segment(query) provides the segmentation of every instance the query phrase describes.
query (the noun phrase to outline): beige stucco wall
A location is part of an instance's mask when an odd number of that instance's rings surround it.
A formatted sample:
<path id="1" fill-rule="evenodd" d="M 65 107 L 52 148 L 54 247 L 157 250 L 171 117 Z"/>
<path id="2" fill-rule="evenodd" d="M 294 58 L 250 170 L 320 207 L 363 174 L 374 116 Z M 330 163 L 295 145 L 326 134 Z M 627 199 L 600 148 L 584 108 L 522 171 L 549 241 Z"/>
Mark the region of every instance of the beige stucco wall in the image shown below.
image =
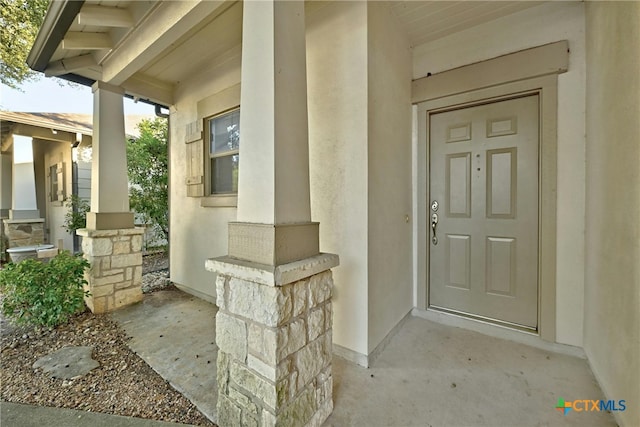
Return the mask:
<path id="1" fill-rule="evenodd" d="M 369 332 L 368 352 L 372 352 L 391 330 L 413 308 L 412 293 L 412 234 L 411 217 L 412 213 L 411 184 L 411 53 L 409 40 L 386 3 L 370 2 L 368 6 L 368 216 L 368 268 Z"/>
<path id="2" fill-rule="evenodd" d="M 11 209 L 12 197 L 12 155 L 8 153 L 6 154 L 0 154 L 0 211 L 4 212 L 8 215 L 8 210 Z"/>
<path id="3" fill-rule="evenodd" d="M 171 237 L 170 241 L 171 279 L 179 286 L 200 297 L 215 302 L 215 274 L 204 269 L 205 259 L 227 255 L 228 222 L 236 220 L 236 208 L 222 207 L 201 207 L 201 198 L 188 197 L 185 184 L 187 159 L 185 142 L 186 125 L 198 119 L 197 102 L 217 93 L 240 82 L 240 49 L 235 49 L 224 63 L 203 67 L 202 73 L 177 86 L 175 95 L 176 103 L 171 109 L 170 116 L 170 172 L 171 180 L 170 221 Z M 212 110 L 211 115 L 217 113 Z"/>
<path id="4" fill-rule="evenodd" d="M 307 48 L 311 202 L 312 220 L 320 222 L 320 247 L 322 251 L 340 254 L 341 265 L 334 270 L 335 293 L 333 338 L 335 343 L 361 354 L 368 354 L 367 245 L 367 88 L 367 11 L 365 2 L 340 2 L 309 7 L 307 13 Z M 236 208 L 202 207 L 200 198 L 186 197 L 186 169 L 185 126 L 203 114 L 197 110 L 197 103 L 240 82 L 240 50 L 238 46 L 221 64 L 204 67 L 202 73 L 177 86 L 175 94 L 176 103 L 171 109 L 171 208 L 171 279 L 186 291 L 210 300 L 215 299 L 214 274 L 204 270 L 204 259 L 227 255 L 228 222 L 236 220 Z"/>
<path id="5" fill-rule="evenodd" d="M 40 217 L 45 219 L 47 205 L 46 204 L 46 173 L 44 169 L 44 159 L 43 154 L 44 150 L 43 141 L 33 138 L 33 163 L 36 191 L 36 199 L 37 207 L 40 211 Z M 19 165 L 16 165 L 16 170 L 19 170 Z"/>
<path id="6" fill-rule="evenodd" d="M 368 182 L 367 175 L 367 43 L 367 11 L 365 2 L 343 2 L 323 5 L 307 14 L 307 57 L 310 157 L 311 209 L 313 221 L 320 221 L 320 251 L 339 254 L 341 265 L 334 270 L 335 295 L 333 300 L 334 322 L 333 337 L 334 343 L 362 354 L 368 354 L 368 341 L 367 332 L 369 311 L 367 301 L 368 284 L 367 259 L 368 242 L 367 201 Z"/>
<path id="7" fill-rule="evenodd" d="M 640 26 L 640 2 L 613 3 L 603 2 L 586 2 L 587 56 L 587 139 L 586 162 L 587 168 L 586 195 L 585 334 L 584 339 L 585 349 L 594 373 L 608 399 L 627 400 L 627 411 L 613 413 L 621 426 L 636 426 L 640 418 L 640 133 Z"/>
<path id="8" fill-rule="evenodd" d="M 67 232 L 63 227 L 65 217 L 67 210 L 63 203 L 56 202 L 52 202 L 49 195 L 50 181 L 48 174 L 50 166 L 60 162 L 64 162 L 64 175 L 65 197 L 70 197 L 72 193 L 72 165 L 71 148 L 69 142 L 39 141 L 38 143 L 43 157 L 42 172 L 45 179 L 44 194 L 44 202 L 46 206 L 46 211 L 41 209 L 41 216 L 45 218 L 46 229 L 45 236 L 48 242 L 57 245 L 59 239 L 63 240 L 64 248 L 73 251 L 73 235 Z"/>
<path id="9" fill-rule="evenodd" d="M 414 48 L 413 59 L 413 77 L 418 78 L 464 65 L 477 62 L 513 52 L 561 40 L 569 40 L 570 51 L 569 71 L 558 76 L 557 224 L 556 323 L 556 340 L 561 343 L 582 346 L 583 327 L 585 200 L 585 69 L 584 4 L 580 2 L 555 2 L 541 5 L 460 32 Z"/>

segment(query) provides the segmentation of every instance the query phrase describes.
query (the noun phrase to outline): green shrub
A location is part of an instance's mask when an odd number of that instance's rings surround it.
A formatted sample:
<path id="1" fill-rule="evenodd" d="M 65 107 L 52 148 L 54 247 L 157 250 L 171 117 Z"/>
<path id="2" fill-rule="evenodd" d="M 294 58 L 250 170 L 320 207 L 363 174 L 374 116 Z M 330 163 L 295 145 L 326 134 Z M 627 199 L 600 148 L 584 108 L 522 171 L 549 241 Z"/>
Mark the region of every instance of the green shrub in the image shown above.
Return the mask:
<path id="1" fill-rule="evenodd" d="M 8 240 L 4 234 L 3 232 L 1 236 L 0 234 L 0 263 L 3 263 L 7 261 L 8 257 L 6 253 L 6 250 L 8 246 Z M 2 227 L 2 224 L 0 224 L 0 227 Z"/>
<path id="2" fill-rule="evenodd" d="M 84 291 L 83 286 L 87 282 L 84 278 L 84 270 L 89 267 L 89 263 L 84 259 L 64 251 L 46 263 L 33 259 L 28 259 L 15 264 L 10 262 L 0 273 L 0 289 L 4 295 L 0 309 L 4 315 L 19 324 L 27 324 L 53 327 L 67 321 L 70 316 L 84 310 L 84 297 L 89 295 L 88 291 Z"/>
<path id="3" fill-rule="evenodd" d="M 66 231 L 72 234 L 78 229 L 86 227 L 86 215 L 90 210 L 90 203 L 75 194 L 65 199 L 65 206 L 67 210 L 63 224 Z"/>

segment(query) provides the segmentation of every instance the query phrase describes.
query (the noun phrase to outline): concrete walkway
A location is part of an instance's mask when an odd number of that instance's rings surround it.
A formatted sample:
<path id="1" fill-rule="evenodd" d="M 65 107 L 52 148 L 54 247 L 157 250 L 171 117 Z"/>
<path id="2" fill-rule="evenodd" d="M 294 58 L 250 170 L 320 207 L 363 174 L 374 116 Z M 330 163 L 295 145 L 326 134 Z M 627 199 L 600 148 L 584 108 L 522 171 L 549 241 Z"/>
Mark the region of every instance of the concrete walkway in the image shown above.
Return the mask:
<path id="1" fill-rule="evenodd" d="M 175 289 L 171 288 L 145 295 L 143 302 L 114 312 L 111 317 L 120 324 L 128 335 L 132 337 L 127 345 L 144 360 L 163 378 L 188 399 L 210 420 L 216 421 L 217 388 L 216 375 L 217 349 L 215 342 L 215 318 L 217 306 Z"/>
<path id="2" fill-rule="evenodd" d="M 2 427 L 125 427 L 184 427 L 188 425 L 136 418 L 66 409 L 34 406 L 5 402 L 0 402 L 0 416 Z"/>
<path id="3" fill-rule="evenodd" d="M 409 317 L 370 369 L 365 369 L 336 356 L 333 363 L 334 383 L 334 412 L 324 425 L 334 426 L 616 426 L 612 415 L 606 412 L 570 412 L 566 415 L 555 409 L 558 400 L 599 399 L 604 397 L 585 359 L 552 352 L 415 317 Z M 133 338 L 130 345 L 141 357 L 196 405 L 207 416 L 215 420 L 216 385 L 215 380 L 215 306 L 181 292 L 161 291 L 146 295 L 143 303 L 117 312 L 112 315 Z"/>

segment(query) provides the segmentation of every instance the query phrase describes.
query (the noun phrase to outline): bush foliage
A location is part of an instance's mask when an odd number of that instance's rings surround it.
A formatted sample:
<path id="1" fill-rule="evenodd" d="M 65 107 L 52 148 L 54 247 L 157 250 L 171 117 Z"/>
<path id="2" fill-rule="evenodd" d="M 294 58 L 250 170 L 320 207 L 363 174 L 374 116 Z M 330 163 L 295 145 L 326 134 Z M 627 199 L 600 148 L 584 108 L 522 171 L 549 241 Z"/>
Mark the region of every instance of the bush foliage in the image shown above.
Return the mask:
<path id="1" fill-rule="evenodd" d="M 9 263 L 0 273 L 0 289 L 4 296 L 0 309 L 2 313 L 16 323 L 52 327 L 56 326 L 67 321 L 70 316 L 84 310 L 84 297 L 90 294 L 82 288 L 86 283 L 84 272 L 90 265 L 84 258 L 72 255 L 65 250 L 45 264 L 32 258 L 16 263 Z"/>
<path id="2" fill-rule="evenodd" d="M 75 194 L 65 199 L 65 206 L 67 210 L 63 224 L 63 226 L 68 233 L 73 233 L 78 229 L 86 227 L 86 215 L 90 208 L 90 203 Z"/>
<path id="3" fill-rule="evenodd" d="M 136 139 L 131 139 L 127 145 L 127 154 L 129 186 L 129 194 L 131 209 L 141 216 L 143 221 L 159 230 L 165 240 L 169 239 L 168 206 L 168 127 L 166 119 L 156 118 L 152 120 L 144 119 L 137 125 L 141 135 Z"/>

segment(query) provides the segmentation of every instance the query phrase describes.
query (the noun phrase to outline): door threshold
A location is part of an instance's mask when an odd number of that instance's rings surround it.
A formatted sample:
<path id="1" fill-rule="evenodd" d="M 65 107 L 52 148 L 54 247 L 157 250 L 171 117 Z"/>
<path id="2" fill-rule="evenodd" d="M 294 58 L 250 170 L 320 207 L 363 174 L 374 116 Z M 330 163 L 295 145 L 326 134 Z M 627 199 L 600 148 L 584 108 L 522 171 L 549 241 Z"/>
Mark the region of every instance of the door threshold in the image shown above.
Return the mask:
<path id="1" fill-rule="evenodd" d="M 461 311 L 449 309 L 443 307 L 431 306 L 427 310 L 448 314 L 466 319 L 469 319 L 484 323 L 527 333 L 537 336 L 539 336 L 537 328 L 522 325 L 511 322 L 501 320 Z"/>
<path id="2" fill-rule="evenodd" d="M 543 350 L 575 357 L 586 359 L 586 354 L 582 348 L 543 340 L 536 332 L 529 330 L 518 329 L 480 319 L 466 317 L 456 313 L 446 312 L 432 308 L 424 309 L 413 308 L 412 315 L 437 323 L 445 325 L 469 330 L 496 338 L 503 339 L 534 347 Z"/>

